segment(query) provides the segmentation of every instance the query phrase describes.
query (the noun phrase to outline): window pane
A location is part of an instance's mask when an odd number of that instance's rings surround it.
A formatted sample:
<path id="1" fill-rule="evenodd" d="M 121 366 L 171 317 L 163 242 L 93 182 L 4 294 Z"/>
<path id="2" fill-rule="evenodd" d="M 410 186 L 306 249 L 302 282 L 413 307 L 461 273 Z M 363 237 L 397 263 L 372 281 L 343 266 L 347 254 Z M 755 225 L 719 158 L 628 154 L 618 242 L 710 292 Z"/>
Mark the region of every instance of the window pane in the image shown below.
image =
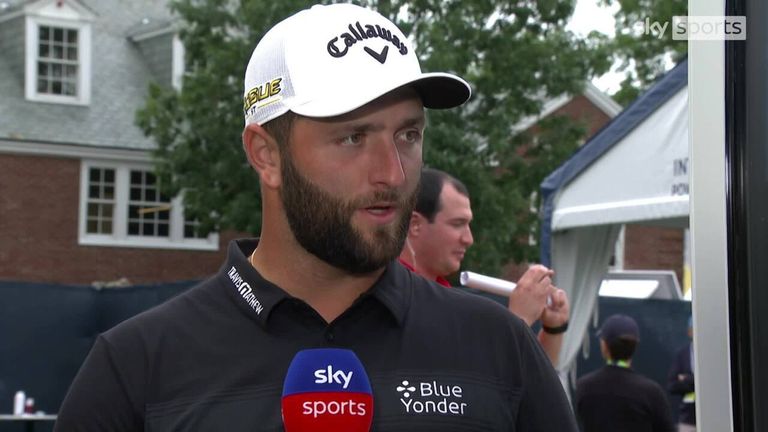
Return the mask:
<path id="1" fill-rule="evenodd" d="M 200 223 L 196 221 L 187 219 L 184 225 L 184 238 L 206 238 L 198 232 L 198 230 Z"/>
<path id="2" fill-rule="evenodd" d="M 136 235 L 149 236 L 169 236 L 170 228 L 170 210 L 166 207 L 171 201 L 162 201 L 157 186 L 157 178 L 151 171 L 130 171 L 131 184 L 129 191 L 129 222 L 134 223 Z"/>
<path id="3" fill-rule="evenodd" d="M 130 200 L 133 201 L 140 201 L 141 199 L 141 189 L 136 187 L 131 187 L 130 192 Z"/>
<path id="4" fill-rule="evenodd" d="M 40 26 L 39 30 L 38 59 L 38 71 L 37 91 L 41 93 L 71 96 L 77 96 L 78 91 L 77 82 L 77 76 L 79 72 L 78 57 L 78 30 Z"/>
<path id="5" fill-rule="evenodd" d="M 143 184 L 142 178 L 143 180 L 142 172 L 140 171 L 131 171 L 130 177 L 130 181 L 132 185 L 138 185 Z"/>
<path id="6" fill-rule="evenodd" d="M 111 234 L 111 221 L 107 221 L 97 218 L 89 218 L 87 222 L 87 228 L 86 226 L 87 233 L 92 234 Z"/>
<path id="7" fill-rule="evenodd" d="M 114 176 L 114 170 L 103 168 L 94 167 L 88 169 L 88 191 L 87 214 L 87 225 L 86 229 L 88 233 L 101 234 L 112 234 L 112 222 L 114 206 L 112 202 L 104 202 L 113 200 L 113 185 L 106 186 L 103 180 L 107 172 Z M 107 189 L 110 189 L 110 194 L 105 193 Z"/>
<path id="8" fill-rule="evenodd" d="M 139 235 L 139 223 L 137 222 L 130 222 L 128 225 L 128 234 L 131 235 Z"/>
<path id="9" fill-rule="evenodd" d="M 112 204 L 102 204 L 102 215 L 103 219 L 111 221 L 113 217 L 113 213 L 114 205 Z M 111 233 L 111 228 L 109 232 Z M 111 227 L 111 223 L 110 226 Z"/>
<path id="10" fill-rule="evenodd" d="M 156 178 L 154 174 L 150 172 L 146 172 L 145 175 L 145 186 L 148 190 L 152 190 L 154 198 L 155 197 L 156 197 L 157 183 Z M 153 200 L 153 201 L 157 199 L 155 198 L 151 199 Z"/>

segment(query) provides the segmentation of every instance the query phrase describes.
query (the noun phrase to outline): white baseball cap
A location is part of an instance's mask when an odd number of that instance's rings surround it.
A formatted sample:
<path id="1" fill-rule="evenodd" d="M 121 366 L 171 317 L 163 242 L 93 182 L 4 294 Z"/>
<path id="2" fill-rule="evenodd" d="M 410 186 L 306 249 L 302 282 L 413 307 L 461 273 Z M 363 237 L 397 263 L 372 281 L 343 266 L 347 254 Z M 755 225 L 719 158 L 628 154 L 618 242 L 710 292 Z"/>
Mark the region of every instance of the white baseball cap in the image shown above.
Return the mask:
<path id="1" fill-rule="evenodd" d="M 392 22 L 375 11 L 351 4 L 317 5 L 288 17 L 268 31 L 253 51 L 245 73 L 244 112 L 246 125 L 256 123 L 261 125 L 289 111 L 308 117 L 328 117 L 340 115 L 354 110 L 401 86 L 410 85 L 418 92 L 425 107 L 441 109 L 456 107 L 467 101 L 471 93 L 470 87 L 462 78 L 446 73 L 422 73 L 418 60 L 410 42 Z"/>

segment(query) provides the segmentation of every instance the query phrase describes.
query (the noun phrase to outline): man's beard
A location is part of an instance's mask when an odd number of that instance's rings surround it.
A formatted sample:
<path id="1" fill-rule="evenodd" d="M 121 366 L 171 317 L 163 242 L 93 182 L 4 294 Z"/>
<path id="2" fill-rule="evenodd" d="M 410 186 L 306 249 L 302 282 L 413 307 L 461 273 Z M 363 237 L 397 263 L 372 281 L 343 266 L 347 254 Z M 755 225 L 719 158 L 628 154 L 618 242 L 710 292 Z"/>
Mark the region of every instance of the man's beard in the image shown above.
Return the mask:
<path id="1" fill-rule="evenodd" d="M 381 268 L 400 254 L 407 234 L 410 217 L 416 202 L 418 187 L 407 197 L 403 198 L 393 189 L 375 192 L 369 196 L 347 201 L 337 198 L 314 185 L 297 170 L 286 151 L 281 154 L 282 176 L 281 200 L 293 235 L 303 248 L 328 264 L 353 274 L 362 274 L 371 272 Z M 372 233 L 372 239 L 369 239 L 352 226 L 352 217 L 357 210 L 374 205 L 383 201 L 397 204 L 400 215 L 394 223 L 377 227 Z"/>

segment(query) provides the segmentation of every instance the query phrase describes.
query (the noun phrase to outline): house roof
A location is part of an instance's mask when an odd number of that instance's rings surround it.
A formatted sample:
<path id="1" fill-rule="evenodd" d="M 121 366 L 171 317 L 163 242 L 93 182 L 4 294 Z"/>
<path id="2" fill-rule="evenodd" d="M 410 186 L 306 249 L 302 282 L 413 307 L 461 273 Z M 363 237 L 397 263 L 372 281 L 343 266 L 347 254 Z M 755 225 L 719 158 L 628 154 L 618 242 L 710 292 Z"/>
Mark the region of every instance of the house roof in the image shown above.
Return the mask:
<path id="1" fill-rule="evenodd" d="M 540 112 L 536 115 L 525 117 L 513 126 L 513 130 L 520 131 L 527 129 L 573 100 L 576 95 L 570 95 L 565 93 L 550 99 L 546 100 L 543 104 Z M 609 95 L 602 91 L 589 81 L 587 81 L 581 94 L 589 100 L 594 105 L 611 118 L 615 117 L 622 109 L 621 105 L 614 101 Z"/>
<path id="2" fill-rule="evenodd" d="M 149 83 L 153 78 L 149 65 L 136 44 L 130 39 L 142 22 L 167 23 L 172 18 L 165 2 L 149 0 L 59 0 L 60 2 L 84 8 L 93 14 L 91 25 L 91 96 L 89 105 L 74 105 L 38 102 L 25 100 L 24 87 L 23 58 L 12 60 L 5 55 L 0 58 L 0 139 L 131 149 L 152 149 L 155 145 L 135 124 L 135 113 L 144 103 Z M 8 7 L 0 9 L 0 20 L 9 23 L 16 19 L 23 19 L 21 12 L 24 8 L 43 3 L 57 4 L 54 0 L 43 0 L 22 2 L 6 0 Z M 24 38 L 19 38 L 20 47 L 13 47 L 23 55 Z"/>

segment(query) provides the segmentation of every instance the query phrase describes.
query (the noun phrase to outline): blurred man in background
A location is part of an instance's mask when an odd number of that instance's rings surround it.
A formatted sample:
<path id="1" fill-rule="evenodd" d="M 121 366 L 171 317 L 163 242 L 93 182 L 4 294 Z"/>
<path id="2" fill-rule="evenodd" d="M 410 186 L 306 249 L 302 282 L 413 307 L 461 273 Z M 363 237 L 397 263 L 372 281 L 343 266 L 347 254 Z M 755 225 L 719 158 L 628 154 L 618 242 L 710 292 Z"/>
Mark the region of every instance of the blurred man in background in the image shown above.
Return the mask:
<path id="1" fill-rule="evenodd" d="M 693 330 L 692 317 L 689 316 L 687 332 L 689 341 L 677 351 L 668 375 L 668 388 L 671 393 L 675 395 L 679 395 L 682 399 L 679 407 L 678 428 L 679 432 L 696 432 L 695 397 L 694 374 L 694 356 L 692 339 L 693 335 Z"/>
<path id="2" fill-rule="evenodd" d="M 581 377 L 577 382 L 575 404 L 577 417 L 583 432 L 672 432 L 676 429 L 671 417 L 671 412 L 665 392 L 658 384 L 631 369 L 632 357 L 639 342 L 639 328 L 635 320 L 629 316 L 617 314 L 606 319 L 598 332 L 601 352 L 607 366 Z"/>
<path id="3" fill-rule="evenodd" d="M 413 271 L 446 287 L 451 286 L 446 277 L 458 271 L 466 251 L 474 242 L 470 226 L 473 217 L 467 188 L 461 181 L 440 170 L 424 168 L 421 175 L 421 183 L 416 205 L 411 217 L 406 245 L 400 256 L 400 262 Z M 566 293 L 552 284 L 553 271 L 541 265 L 532 265 L 517 282 L 517 287 L 510 296 L 508 303 L 509 310 L 530 325 L 541 319 L 542 328 L 538 335 L 538 339 L 554 366 L 557 366 L 564 333 L 567 328 L 569 317 L 569 305 Z M 551 296 L 551 304 L 547 306 L 547 298 Z"/>

